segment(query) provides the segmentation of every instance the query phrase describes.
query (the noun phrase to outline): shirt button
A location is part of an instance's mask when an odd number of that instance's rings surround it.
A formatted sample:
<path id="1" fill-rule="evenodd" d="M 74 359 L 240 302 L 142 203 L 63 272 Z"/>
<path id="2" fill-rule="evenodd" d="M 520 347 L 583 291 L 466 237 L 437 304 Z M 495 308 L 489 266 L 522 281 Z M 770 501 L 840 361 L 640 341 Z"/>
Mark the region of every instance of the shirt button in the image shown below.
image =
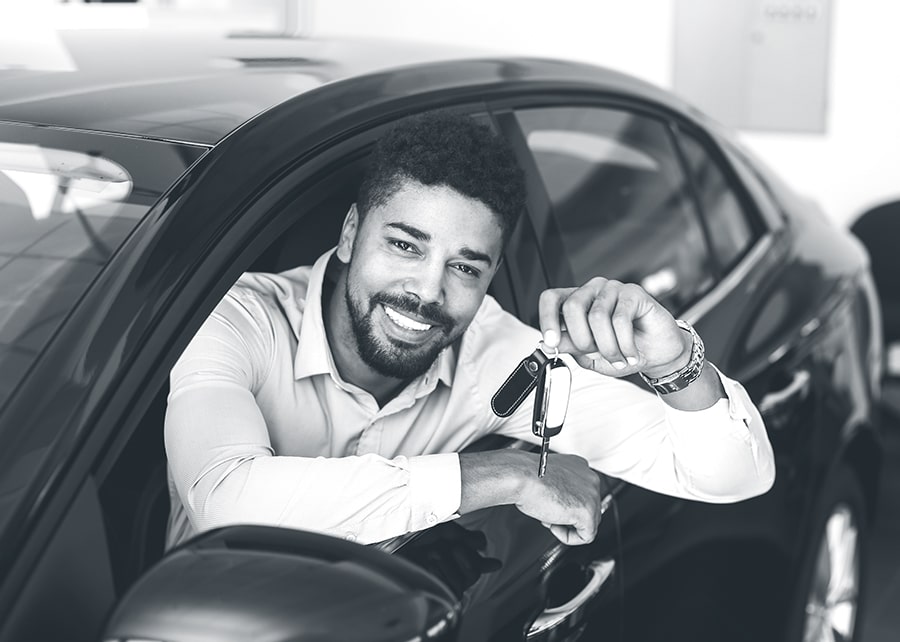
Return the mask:
<path id="1" fill-rule="evenodd" d="M 426 521 L 427 525 L 432 526 L 436 524 L 438 520 L 437 516 L 432 512 L 427 514 L 425 520 L 426 518 Z"/>
<path id="2" fill-rule="evenodd" d="M 347 532 L 344 537 L 344 539 L 348 541 L 355 542 L 357 539 L 357 535 L 351 532 Z"/>

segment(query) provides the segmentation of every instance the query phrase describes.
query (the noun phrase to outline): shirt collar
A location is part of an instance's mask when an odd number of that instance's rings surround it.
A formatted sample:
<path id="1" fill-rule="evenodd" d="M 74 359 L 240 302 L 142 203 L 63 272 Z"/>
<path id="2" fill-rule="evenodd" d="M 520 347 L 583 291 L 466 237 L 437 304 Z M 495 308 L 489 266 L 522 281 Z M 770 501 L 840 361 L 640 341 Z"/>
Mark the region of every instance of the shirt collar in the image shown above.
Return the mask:
<path id="1" fill-rule="evenodd" d="M 294 363 L 294 378 L 297 380 L 321 374 L 329 374 L 337 381 L 341 381 L 334 362 L 324 325 L 322 294 L 329 264 L 337 248 L 332 248 L 316 260 L 309 274 L 305 302 L 297 302 L 304 310 L 299 322 L 299 328 L 293 328 L 298 340 Z M 455 372 L 456 350 L 452 344 L 442 351 L 427 372 L 409 386 L 421 394 L 432 391 L 439 380 L 449 387 L 453 382 Z"/>
<path id="2" fill-rule="evenodd" d="M 317 259 L 309 273 L 305 301 L 296 304 L 304 310 L 302 316 L 299 320 L 299 328 L 294 328 L 298 341 L 294 362 L 294 378 L 298 380 L 320 374 L 337 374 L 324 326 L 322 303 L 323 286 L 327 266 L 336 248 L 332 248 Z"/>

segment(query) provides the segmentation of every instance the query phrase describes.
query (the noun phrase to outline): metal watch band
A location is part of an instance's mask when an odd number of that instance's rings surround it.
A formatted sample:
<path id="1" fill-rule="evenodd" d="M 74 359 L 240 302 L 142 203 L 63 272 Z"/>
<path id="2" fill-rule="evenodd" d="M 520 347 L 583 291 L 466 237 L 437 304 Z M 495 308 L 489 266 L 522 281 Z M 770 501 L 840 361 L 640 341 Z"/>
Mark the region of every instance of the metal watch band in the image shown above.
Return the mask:
<path id="1" fill-rule="evenodd" d="M 684 367 L 668 375 L 657 378 L 651 378 L 639 373 L 647 384 L 660 394 L 667 394 L 684 389 L 699 377 L 703 369 L 705 361 L 705 350 L 703 341 L 691 325 L 680 319 L 675 321 L 678 327 L 690 333 L 692 337 L 692 345 L 690 361 Z"/>

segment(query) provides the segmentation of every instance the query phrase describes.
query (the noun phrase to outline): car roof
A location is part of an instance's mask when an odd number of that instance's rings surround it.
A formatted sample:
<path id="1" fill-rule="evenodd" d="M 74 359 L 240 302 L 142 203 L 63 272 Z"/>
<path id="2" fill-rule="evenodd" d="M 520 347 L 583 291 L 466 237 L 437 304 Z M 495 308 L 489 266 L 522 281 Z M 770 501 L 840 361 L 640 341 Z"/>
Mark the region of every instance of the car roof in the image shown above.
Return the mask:
<path id="1" fill-rule="evenodd" d="M 650 100 L 683 111 L 690 109 L 671 94 L 629 76 L 586 64 L 485 56 L 483 52 L 430 44 L 381 40 L 305 38 L 141 30 L 115 31 L 58 31 L 62 63 L 53 69 L 23 68 L 0 70 L 4 90 L 0 102 L 0 121 L 36 124 L 206 145 L 213 145 L 243 123 L 268 108 L 329 83 L 379 71 L 393 70 L 405 91 L 423 92 L 452 85 L 460 86 L 532 79 L 589 84 L 594 88 Z M 422 73 L 422 64 L 438 62 L 434 74 Z M 357 105 L 378 97 L 360 94 Z"/>

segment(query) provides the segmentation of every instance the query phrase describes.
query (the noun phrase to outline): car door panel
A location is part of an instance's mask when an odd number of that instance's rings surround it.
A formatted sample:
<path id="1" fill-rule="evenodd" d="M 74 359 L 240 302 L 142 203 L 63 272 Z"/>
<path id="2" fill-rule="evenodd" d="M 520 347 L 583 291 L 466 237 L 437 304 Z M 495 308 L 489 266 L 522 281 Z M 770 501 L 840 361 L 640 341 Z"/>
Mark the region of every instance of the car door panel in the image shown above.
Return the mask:
<path id="1" fill-rule="evenodd" d="M 104 620 L 116 597 L 108 555 L 107 542 L 100 505 L 92 478 L 87 478 L 62 518 L 36 566 L 29 572 L 10 613 L 0 627 L 0 639 L 12 641 L 27 640 L 40 640 L 44 642 L 92 642 L 98 638 Z"/>

